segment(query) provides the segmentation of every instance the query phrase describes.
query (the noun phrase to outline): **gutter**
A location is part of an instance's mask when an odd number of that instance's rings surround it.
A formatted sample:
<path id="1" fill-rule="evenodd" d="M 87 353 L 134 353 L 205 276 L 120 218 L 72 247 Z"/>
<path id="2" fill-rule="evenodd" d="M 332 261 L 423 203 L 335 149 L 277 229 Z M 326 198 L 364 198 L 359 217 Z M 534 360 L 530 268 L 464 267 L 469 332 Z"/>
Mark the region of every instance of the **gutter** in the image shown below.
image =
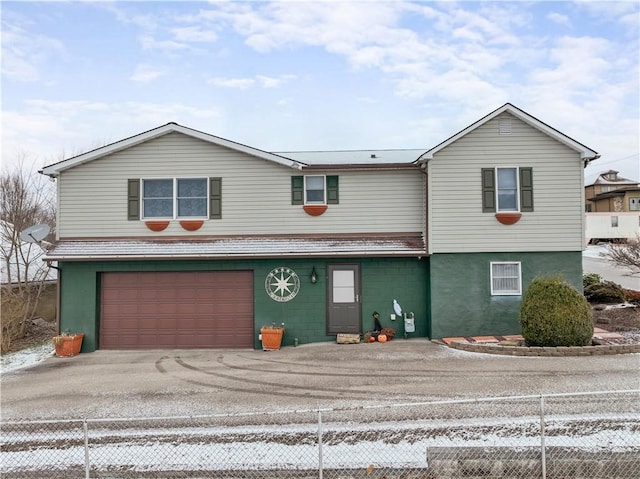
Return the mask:
<path id="1" fill-rule="evenodd" d="M 583 167 L 586 168 L 591 162 L 601 158 L 601 155 L 596 153 L 595 156 L 591 157 L 583 157 L 582 159 L 584 163 Z"/>

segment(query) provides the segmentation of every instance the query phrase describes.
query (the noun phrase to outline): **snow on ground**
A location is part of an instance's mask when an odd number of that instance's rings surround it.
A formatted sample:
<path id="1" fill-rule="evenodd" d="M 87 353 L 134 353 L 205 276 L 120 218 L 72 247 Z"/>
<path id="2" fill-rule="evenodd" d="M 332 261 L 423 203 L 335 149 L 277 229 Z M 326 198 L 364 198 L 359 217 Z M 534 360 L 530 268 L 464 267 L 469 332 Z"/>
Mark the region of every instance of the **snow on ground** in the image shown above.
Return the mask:
<path id="1" fill-rule="evenodd" d="M 605 244 L 601 245 L 588 245 L 586 249 L 583 252 L 583 259 L 584 257 L 588 258 L 603 259 L 607 260 L 608 253 L 609 249 L 608 245 Z"/>
<path id="2" fill-rule="evenodd" d="M 51 341 L 16 352 L 0 356 L 0 375 L 5 373 L 14 371 L 32 366 L 50 357 L 54 354 L 54 349 Z"/>

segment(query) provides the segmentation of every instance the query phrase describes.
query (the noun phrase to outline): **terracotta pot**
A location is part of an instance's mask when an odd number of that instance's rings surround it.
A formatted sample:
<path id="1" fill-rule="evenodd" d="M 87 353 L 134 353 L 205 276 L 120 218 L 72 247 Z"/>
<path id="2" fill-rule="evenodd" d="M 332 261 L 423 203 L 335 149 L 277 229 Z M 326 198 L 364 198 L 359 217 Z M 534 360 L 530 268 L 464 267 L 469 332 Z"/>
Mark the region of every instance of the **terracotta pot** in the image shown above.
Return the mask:
<path id="1" fill-rule="evenodd" d="M 70 357 L 78 355 L 80 352 L 84 334 L 82 333 L 77 333 L 77 334 L 66 336 L 61 335 L 57 336 L 52 339 L 55 349 L 55 355 L 58 357 Z"/>
<path id="2" fill-rule="evenodd" d="M 260 331 L 262 340 L 263 350 L 279 350 L 281 346 L 282 339 L 284 331 L 284 327 L 262 327 Z"/>

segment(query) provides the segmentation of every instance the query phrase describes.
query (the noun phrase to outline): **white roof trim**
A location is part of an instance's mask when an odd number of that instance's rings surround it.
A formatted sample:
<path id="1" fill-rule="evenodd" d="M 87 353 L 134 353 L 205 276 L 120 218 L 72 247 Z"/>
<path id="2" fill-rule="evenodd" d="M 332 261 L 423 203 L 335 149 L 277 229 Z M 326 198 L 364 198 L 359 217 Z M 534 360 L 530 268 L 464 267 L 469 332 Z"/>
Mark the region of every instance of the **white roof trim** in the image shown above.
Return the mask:
<path id="1" fill-rule="evenodd" d="M 174 123 L 169 123 L 162 126 L 93 150 L 83 154 L 44 167 L 39 173 L 54 177 L 63 171 L 99 158 L 174 132 L 179 133 L 211 143 L 244 153 L 262 159 L 293 168 L 300 169 L 305 165 L 301 162 L 290 159 L 280 155 L 274 154 L 215 136 Z"/>
<path id="2" fill-rule="evenodd" d="M 417 160 L 418 164 L 431 160 L 436 153 L 445 148 L 467 134 L 505 112 L 509 113 L 533 127 L 580 153 L 582 159 L 594 159 L 599 156 L 597 152 L 576 141 L 511 104 L 506 102 L 506 104 L 492 112 L 426 152 Z"/>

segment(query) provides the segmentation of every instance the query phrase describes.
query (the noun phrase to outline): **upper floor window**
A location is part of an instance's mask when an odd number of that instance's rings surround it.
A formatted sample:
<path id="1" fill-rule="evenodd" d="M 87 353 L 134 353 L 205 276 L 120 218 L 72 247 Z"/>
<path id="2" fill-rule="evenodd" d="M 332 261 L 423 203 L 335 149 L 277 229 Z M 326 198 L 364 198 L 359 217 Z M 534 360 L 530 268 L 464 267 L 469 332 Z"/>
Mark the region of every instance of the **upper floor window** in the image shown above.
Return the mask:
<path id="1" fill-rule="evenodd" d="M 482 168 L 482 204 L 483 212 L 533 212 L 533 191 L 532 168 L 518 167 L 513 167 L 507 168 L 502 167 L 498 168 Z"/>
<path id="2" fill-rule="evenodd" d="M 143 179 L 142 212 L 143 218 L 201 218 L 207 216 L 207 178 L 177 178 L 175 179 Z"/>
<path id="3" fill-rule="evenodd" d="M 325 204 L 325 176 L 304 176 L 305 190 L 305 204 Z"/>
<path id="4" fill-rule="evenodd" d="M 310 175 L 306 176 L 291 176 L 291 204 L 296 205 L 326 205 L 339 203 L 339 177 L 334 175 Z"/>
<path id="5" fill-rule="evenodd" d="M 640 211 L 640 197 L 636 198 L 629 198 L 629 210 L 632 211 Z"/>
<path id="6" fill-rule="evenodd" d="M 491 295 L 522 295 L 521 278 L 521 266 L 520 262 L 491 262 Z"/>
<path id="7" fill-rule="evenodd" d="M 204 218 L 221 219 L 221 178 L 169 178 L 165 179 L 128 179 L 128 219 L 132 220 L 145 219 Z"/>
<path id="8" fill-rule="evenodd" d="M 519 211 L 518 197 L 517 193 L 518 189 L 517 168 L 497 168 L 496 174 L 497 184 L 497 208 L 498 212 L 503 211 Z"/>

